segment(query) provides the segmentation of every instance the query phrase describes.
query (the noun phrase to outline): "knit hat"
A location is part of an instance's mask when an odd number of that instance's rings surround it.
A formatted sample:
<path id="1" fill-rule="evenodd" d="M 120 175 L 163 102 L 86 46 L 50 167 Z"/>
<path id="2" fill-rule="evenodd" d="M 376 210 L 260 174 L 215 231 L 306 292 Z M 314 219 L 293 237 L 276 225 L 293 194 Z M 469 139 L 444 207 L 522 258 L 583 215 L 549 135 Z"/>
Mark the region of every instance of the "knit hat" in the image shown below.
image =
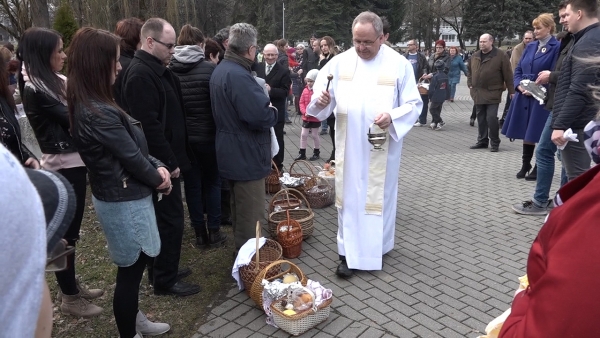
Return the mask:
<path id="1" fill-rule="evenodd" d="M 47 253 L 50 254 L 58 243 L 63 237 L 70 225 L 75 214 L 76 204 L 76 197 L 72 185 L 59 173 L 43 170 L 24 169 L 40 196 L 43 207 L 47 225 L 46 231 L 47 243 Z"/>
<path id="2" fill-rule="evenodd" d="M 306 79 L 311 79 L 309 80 L 315 81 L 319 72 L 317 69 L 313 69 L 309 71 L 306 76 Z"/>
<path id="3" fill-rule="evenodd" d="M 443 70 L 445 67 L 445 62 L 444 62 L 441 60 L 437 60 L 436 62 L 435 60 L 434 67 L 438 70 Z"/>
<path id="4" fill-rule="evenodd" d="M 435 43 L 435 46 L 441 46 L 445 48 L 446 46 L 446 44 L 444 40 L 440 39 L 439 41 L 438 39 Z"/>

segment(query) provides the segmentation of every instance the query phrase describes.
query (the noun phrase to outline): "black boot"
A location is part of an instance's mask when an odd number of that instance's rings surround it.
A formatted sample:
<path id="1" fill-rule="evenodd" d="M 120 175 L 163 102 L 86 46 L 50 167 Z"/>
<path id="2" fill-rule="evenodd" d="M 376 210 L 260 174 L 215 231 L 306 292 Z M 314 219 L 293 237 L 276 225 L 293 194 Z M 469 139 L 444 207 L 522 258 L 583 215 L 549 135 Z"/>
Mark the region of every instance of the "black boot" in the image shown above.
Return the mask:
<path id="1" fill-rule="evenodd" d="M 306 149 L 300 149 L 299 152 L 299 156 L 293 160 L 299 161 L 297 160 L 305 160 L 307 159 L 306 154 Z"/>
<path id="2" fill-rule="evenodd" d="M 530 181 L 536 181 L 537 179 L 537 164 L 533 169 L 529 175 L 525 176 L 525 180 Z"/>
<path id="3" fill-rule="evenodd" d="M 335 161 L 335 151 L 333 151 L 330 156 L 330 158 L 325 162 L 330 163 L 331 161 Z"/>
<path id="4" fill-rule="evenodd" d="M 313 152 L 313 154 L 309 160 L 311 161 L 315 161 L 320 159 L 320 149 L 314 149 Z"/>
<path id="5" fill-rule="evenodd" d="M 194 227 L 194 228 L 196 239 L 195 245 L 199 248 L 203 248 L 209 244 L 209 240 L 207 231 L 206 230 L 205 226 L 201 225 L 203 226 L 198 226 Z"/>
<path id="6" fill-rule="evenodd" d="M 345 256 L 339 255 L 341 261 L 336 270 L 336 274 L 340 277 L 344 278 L 348 278 L 352 276 L 354 274 L 354 270 L 349 268 L 346 261 Z"/>
<path id="7" fill-rule="evenodd" d="M 533 156 L 535 145 L 525 144 L 523 144 L 522 166 L 520 170 L 516 175 L 517 178 L 520 179 L 524 178 L 531 169 L 532 168 L 531 164 L 531 160 Z"/>
<path id="8" fill-rule="evenodd" d="M 227 236 L 222 233 L 221 233 L 219 229 L 215 230 L 209 230 L 208 246 L 212 248 L 215 247 L 219 247 L 224 244 L 227 238 Z"/>

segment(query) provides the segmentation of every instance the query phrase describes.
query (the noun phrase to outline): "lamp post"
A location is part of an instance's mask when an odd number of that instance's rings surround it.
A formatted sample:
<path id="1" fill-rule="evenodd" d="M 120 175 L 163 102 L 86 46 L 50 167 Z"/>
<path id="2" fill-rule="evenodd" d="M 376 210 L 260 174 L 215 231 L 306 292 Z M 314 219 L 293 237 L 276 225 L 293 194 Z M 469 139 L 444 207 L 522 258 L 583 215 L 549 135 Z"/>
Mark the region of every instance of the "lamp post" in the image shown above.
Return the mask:
<path id="1" fill-rule="evenodd" d="M 282 19 L 283 27 L 282 38 L 285 39 L 285 3 L 283 0 L 282 15 Z"/>

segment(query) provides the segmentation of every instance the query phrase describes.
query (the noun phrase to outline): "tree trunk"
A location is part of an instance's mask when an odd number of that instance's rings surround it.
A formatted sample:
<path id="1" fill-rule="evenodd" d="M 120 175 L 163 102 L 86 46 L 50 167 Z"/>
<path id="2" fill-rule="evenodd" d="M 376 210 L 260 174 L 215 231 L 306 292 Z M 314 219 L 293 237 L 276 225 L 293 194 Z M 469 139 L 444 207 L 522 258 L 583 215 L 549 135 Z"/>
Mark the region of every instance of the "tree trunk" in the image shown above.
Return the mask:
<path id="1" fill-rule="evenodd" d="M 50 21 L 47 0 L 31 0 L 31 14 L 32 22 L 33 26 L 50 28 Z"/>

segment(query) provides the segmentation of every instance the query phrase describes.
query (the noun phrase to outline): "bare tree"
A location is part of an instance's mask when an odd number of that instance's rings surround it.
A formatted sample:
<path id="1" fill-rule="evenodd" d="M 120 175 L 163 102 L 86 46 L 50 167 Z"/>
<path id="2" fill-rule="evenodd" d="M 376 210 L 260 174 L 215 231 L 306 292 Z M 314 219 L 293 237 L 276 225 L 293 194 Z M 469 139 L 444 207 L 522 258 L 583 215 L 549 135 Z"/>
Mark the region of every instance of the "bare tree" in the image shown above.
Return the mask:
<path id="1" fill-rule="evenodd" d="M 50 20 L 48 4 L 47 0 L 30 0 L 30 7 L 32 22 L 33 25 L 39 27 L 50 27 Z"/>

